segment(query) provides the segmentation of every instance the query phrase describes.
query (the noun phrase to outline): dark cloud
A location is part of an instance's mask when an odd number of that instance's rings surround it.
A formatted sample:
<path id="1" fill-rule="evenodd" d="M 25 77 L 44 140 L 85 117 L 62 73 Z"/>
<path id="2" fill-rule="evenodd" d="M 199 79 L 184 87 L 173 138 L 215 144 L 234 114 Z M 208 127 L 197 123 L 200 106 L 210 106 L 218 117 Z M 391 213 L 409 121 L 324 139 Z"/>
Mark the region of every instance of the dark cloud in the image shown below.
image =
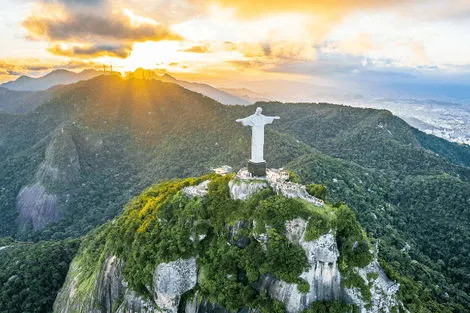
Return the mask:
<path id="1" fill-rule="evenodd" d="M 30 66 L 25 66 L 26 69 L 32 71 L 42 71 L 50 69 L 50 66 L 42 65 L 34 65 Z"/>
<path id="2" fill-rule="evenodd" d="M 36 65 L 20 64 L 16 64 L 4 62 L 0 61 L 0 75 L 6 75 L 17 76 L 25 73 L 26 72 L 42 71 L 47 70 L 51 68 L 51 66 L 45 65 Z"/>
<path id="3" fill-rule="evenodd" d="M 21 75 L 21 72 L 18 72 L 9 70 L 7 71 L 2 71 L 2 73 L 10 76 L 17 76 Z"/>
<path id="4" fill-rule="evenodd" d="M 198 53 L 205 53 L 209 52 L 209 50 L 207 46 L 201 45 L 197 45 L 199 46 L 194 46 L 184 50 L 182 50 L 183 52 Z"/>
<path id="5" fill-rule="evenodd" d="M 266 56 L 270 56 L 272 51 L 270 43 L 266 42 L 265 43 L 261 43 L 263 44 L 261 45 L 263 50 L 264 55 Z"/>
<path id="6" fill-rule="evenodd" d="M 75 14 L 67 17 L 61 20 L 46 18 L 39 16 L 30 16 L 23 22 L 23 26 L 27 29 L 31 38 L 40 39 L 46 39 L 52 41 L 79 40 L 85 42 L 98 39 L 107 39 L 140 42 L 150 40 L 156 41 L 165 40 L 181 40 L 182 38 L 178 35 L 173 33 L 168 29 L 162 25 L 148 24 L 143 24 L 136 26 L 131 25 L 129 19 L 124 16 L 103 17 L 85 14 Z"/>
<path id="7" fill-rule="evenodd" d="M 252 69 L 267 70 L 273 67 L 274 66 L 274 62 L 270 60 L 262 60 L 256 59 L 258 60 L 236 60 L 228 61 L 228 63 L 237 67 L 243 70 L 244 69 Z"/>
<path id="8" fill-rule="evenodd" d="M 71 48 L 63 48 L 59 45 L 55 45 L 49 48 L 48 47 L 48 51 L 54 54 L 64 56 L 84 58 L 104 56 L 112 56 L 121 58 L 125 58 L 129 56 L 130 52 L 132 51 L 132 47 L 128 45 L 109 45 L 103 44 L 105 45 L 76 46 L 72 46 Z"/>

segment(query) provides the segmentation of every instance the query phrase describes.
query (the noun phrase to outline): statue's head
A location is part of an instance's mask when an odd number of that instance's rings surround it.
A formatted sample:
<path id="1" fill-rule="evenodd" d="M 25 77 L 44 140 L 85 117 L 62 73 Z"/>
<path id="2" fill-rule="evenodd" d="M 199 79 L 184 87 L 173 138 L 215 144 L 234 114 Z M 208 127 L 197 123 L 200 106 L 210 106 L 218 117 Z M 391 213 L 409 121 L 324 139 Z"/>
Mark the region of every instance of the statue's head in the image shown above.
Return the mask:
<path id="1" fill-rule="evenodd" d="M 261 107 L 257 107 L 255 114 L 258 115 L 260 115 L 262 112 L 262 108 Z"/>

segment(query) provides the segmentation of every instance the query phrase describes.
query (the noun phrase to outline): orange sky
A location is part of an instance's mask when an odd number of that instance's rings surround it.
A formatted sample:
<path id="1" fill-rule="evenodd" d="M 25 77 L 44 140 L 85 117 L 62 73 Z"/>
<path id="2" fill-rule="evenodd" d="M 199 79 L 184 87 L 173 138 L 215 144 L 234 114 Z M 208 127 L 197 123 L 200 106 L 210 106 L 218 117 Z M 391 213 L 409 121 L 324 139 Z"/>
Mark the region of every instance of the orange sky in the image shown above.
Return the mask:
<path id="1" fill-rule="evenodd" d="M 378 70 L 444 72 L 467 71 L 470 66 L 470 43 L 465 39 L 470 28 L 470 2 L 462 0 L 445 1 L 337 0 L 258 1 L 248 0 L 144 0 L 140 1 L 120 0 L 34 0 L 0 0 L 0 20 L 3 48 L 0 52 L 0 81 L 12 80 L 21 74 L 40 75 L 54 68 L 67 68 L 75 70 L 112 64 L 118 71 L 130 71 L 138 67 L 163 69 L 186 76 L 194 75 L 217 76 L 232 79 L 235 73 L 248 77 L 299 79 L 304 76 L 310 79 L 328 80 L 328 76 L 361 71 Z"/>

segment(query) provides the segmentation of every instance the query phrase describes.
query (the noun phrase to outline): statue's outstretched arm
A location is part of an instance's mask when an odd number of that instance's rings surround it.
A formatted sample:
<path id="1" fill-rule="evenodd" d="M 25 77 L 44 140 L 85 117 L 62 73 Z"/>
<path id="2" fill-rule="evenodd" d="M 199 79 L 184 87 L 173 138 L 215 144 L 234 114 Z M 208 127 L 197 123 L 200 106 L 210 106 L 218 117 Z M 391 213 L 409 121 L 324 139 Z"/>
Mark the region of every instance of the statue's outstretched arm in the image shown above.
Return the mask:
<path id="1" fill-rule="evenodd" d="M 278 116 L 266 116 L 264 117 L 266 122 L 267 123 L 271 124 L 273 121 L 274 120 L 280 119 L 280 117 Z"/>

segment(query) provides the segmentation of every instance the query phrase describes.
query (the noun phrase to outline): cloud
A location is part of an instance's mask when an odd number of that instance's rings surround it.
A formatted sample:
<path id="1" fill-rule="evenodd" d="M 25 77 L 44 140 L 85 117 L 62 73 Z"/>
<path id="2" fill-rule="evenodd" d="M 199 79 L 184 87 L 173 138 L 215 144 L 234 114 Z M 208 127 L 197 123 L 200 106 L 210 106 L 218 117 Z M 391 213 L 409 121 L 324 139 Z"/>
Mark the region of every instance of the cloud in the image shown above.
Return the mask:
<path id="1" fill-rule="evenodd" d="M 0 75 L 18 76 L 26 72 L 30 72 L 41 71 L 49 70 L 53 67 L 52 65 L 36 64 L 29 64 L 25 62 L 25 64 L 18 64 L 18 62 L 12 63 L 7 62 L 3 61 L 0 61 Z"/>
<path id="2" fill-rule="evenodd" d="M 209 48 L 207 46 L 201 45 L 196 45 L 198 46 L 193 46 L 187 49 L 181 51 L 184 51 L 182 52 L 199 53 L 205 53 L 209 52 Z"/>
<path id="3" fill-rule="evenodd" d="M 12 80 L 21 75 L 29 75 L 34 76 L 41 75 L 47 72 L 49 72 L 55 69 L 82 69 L 97 68 L 101 66 L 93 62 L 73 61 L 65 62 L 61 63 L 49 64 L 38 61 L 38 60 L 25 59 L 23 60 L 15 60 L 7 62 L 5 61 L 0 61 L 0 82 Z"/>
<path id="4" fill-rule="evenodd" d="M 386 7 L 395 5 L 406 2 L 405 0 L 398 0 L 394 1 L 386 0 L 351 0 L 347 1 L 341 0 L 297 0 L 293 1 L 277 0 L 271 0 L 267 3 L 263 1 L 241 0 L 214 0 L 209 2 L 221 6 L 235 9 L 239 16 L 250 18 L 281 13 L 298 12 L 307 13 L 324 16 L 337 17 L 356 10 L 371 9 Z M 193 4 L 199 2 L 198 0 L 192 0 Z"/>
<path id="5" fill-rule="evenodd" d="M 44 39 L 52 41 L 59 41 L 74 40 L 86 42 L 92 40 L 101 39 L 131 41 L 141 42 L 150 40 L 154 41 L 167 40 L 182 40 L 181 36 L 175 34 L 162 25 L 149 24 L 131 25 L 131 20 L 124 15 L 119 15 L 111 18 L 85 14 L 81 14 L 68 15 L 61 19 L 56 19 L 34 15 L 27 18 L 23 23 L 23 25 L 29 33 L 29 37 L 33 39 Z"/>
<path id="6" fill-rule="evenodd" d="M 60 4 L 72 6 L 82 5 L 85 6 L 93 6 L 105 4 L 106 0 L 42 0 L 39 2 L 42 2 L 48 4 Z"/>
<path id="7" fill-rule="evenodd" d="M 155 42 L 167 40 L 172 41 L 182 41 L 183 37 L 174 32 L 166 25 L 158 22 L 154 19 L 136 14 L 131 10 L 121 6 L 116 6 L 119 1 L 99 0 L 84 0 L 80 1 L 64 0 L 37 0 L 30 15 L 23 20 L 22 25 L 27 32 L 27 39 L 34 41 L 46 41 L 49 45 L 47 51 L 55 55 L 81 59 L 90 59 L 105 56 L 121 58 L 127 58 L 131 53 L 135 43 L 151 41 Z"/>
<path id="8" fill-rule="evenodd" d="M 189 20 L 195 17 L 203 14 L 206 9 L 204 0 L 144 0 L 132 1 L 131 5 L 129 0 L 112 0 L 113 5 L 117 7 L 132 7 L 132 9 L 135 13 L 148 16 L 156 20 L 166 24 L 174 24 Z"/>
<path id="9" fill-rule="evenodd" d="M 129 56 L 133 48 L 129 45 L 98 45 L 74 46 L 65 48 L 58 44 L 52 46 L 48 48 L 48 51 L 56 55 L 66 56 L 70 57 L 87 58 L 91 58 L 103 56 L 110 56 L 122 58 L 125 58 Z"/>
<path id="10" fill-rule="evenodd" d="M 316 58 L 316 48 L 313 42 L 305 41 L 306 42 L 297 41 L 273 40 L 271 41 L 259 42 L 242 42 L 235 44 L 223 45 L 227 47 L 227 51 L 238 51 L 246 58 L 253 60 L 265 60 L 270 62 L 279 61 L 289 61 L 308 60 L 312 60 Z"/>
<path id="11" fill-rule="evenodd" d="M 238 69 L 243 70 L 255 70 L 270 71 L 270 69 L 274 68 L 278 65 L 272 61 L 266 60 L 233 60 L 226 62 L 229 64 L 234 66 Z"/>

